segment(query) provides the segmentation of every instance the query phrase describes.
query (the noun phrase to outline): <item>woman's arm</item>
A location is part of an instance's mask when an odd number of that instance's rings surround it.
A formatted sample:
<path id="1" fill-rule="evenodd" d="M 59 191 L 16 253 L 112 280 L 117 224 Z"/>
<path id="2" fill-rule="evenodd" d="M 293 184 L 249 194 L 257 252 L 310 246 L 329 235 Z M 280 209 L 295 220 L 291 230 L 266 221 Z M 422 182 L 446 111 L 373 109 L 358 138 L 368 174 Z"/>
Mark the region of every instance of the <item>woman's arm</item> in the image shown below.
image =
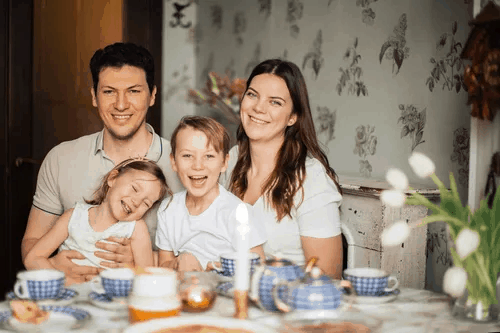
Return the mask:
<path id="1" fill-rule="evenodd" d="M 148 267 L 153 266 L 154 261 L 153 260 L 152 246 L 147 226 L 144 220 L 136 220 L 135 228 L 131 238 L 131 242 L 130 242 L 134 259 L 135 266 L 143 267 Z"/>
<path id="2" fill-rule="evenodd" d="M 337 202 L 329 202 L 306 212 L 301 214 L 298 219 L 300 231 L 300 238 L 306 262 L 312 257 L 317 257 L 318 261 L 316 265 L 326 274 L 336 279 L 340 279 L 342 274 L 343 260 L 343 255 L 342 238 L 340 224 L 340 216 Z"/>
<path id="3" fill-rule="evenodd" d="M 326 274 L 335 279 L 341 279 L 342 275 L 343 259 L 342 235 L 338 235 L 330 238 L 317 238 L 304 236 L 300 236 L 306 262 L 312 257 L 317 257 L 318 259 L 316 266 L 320 268 Z"/>
<path id="4" fill-rule="evenodd" d="M 68 236 L 68 224 L 73 211 L 73 209 L 69 209 L 60 216 L 56 221 L 54 226 L 47 231 L 31 248 L 26 255 L 23 262 L 25 266 L 28 270 L 41 269 L 54 269 L 55 267 L 49 262 L 48 258 L 64 241 Z"/>

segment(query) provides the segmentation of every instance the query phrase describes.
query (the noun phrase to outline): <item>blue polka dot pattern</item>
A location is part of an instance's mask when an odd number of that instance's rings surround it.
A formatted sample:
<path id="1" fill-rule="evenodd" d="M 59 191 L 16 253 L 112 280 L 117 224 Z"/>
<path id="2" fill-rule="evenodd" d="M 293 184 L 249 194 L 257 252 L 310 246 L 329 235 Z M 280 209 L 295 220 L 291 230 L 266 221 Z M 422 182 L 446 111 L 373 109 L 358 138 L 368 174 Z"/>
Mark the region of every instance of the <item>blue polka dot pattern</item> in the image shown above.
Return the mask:
<path id="1" fill-rule="evenodd" d="M 103 287 L 107 295 L 113 297 L 127 297 L 132 287 L 133 279 L 111 279 L 103 277 L 101 278 Z"/>
<path id="2" fill-rule="evenodd" d="M 361 296 L 380 296 L 385 293 L 384 289 L 388 286 L 388 276 L 382 277 L 359 277 L 345 274 L 345 279 L 350 281 L 357 294 Z"/>

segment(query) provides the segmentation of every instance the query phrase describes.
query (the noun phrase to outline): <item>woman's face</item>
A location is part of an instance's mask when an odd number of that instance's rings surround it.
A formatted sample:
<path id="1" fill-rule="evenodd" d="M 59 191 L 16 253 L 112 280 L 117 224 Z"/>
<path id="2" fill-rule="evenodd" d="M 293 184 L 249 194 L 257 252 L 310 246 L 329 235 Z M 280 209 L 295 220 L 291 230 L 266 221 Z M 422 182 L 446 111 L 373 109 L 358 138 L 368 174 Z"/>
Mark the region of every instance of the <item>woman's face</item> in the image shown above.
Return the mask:
<path id="1" fill-rule="evenodd" d="M 248 89 L 242 99 L 240 116 L 244 130 L 251 141 L 264 141 L 283 140 L 286 127 L 293 125 L 297 119 L 296 114 L 292 114 L 293 106 L 291 97 L 285 81 L 281 78 L 275 75 L 266 73 L 255 76 L 252 80 Z"/>

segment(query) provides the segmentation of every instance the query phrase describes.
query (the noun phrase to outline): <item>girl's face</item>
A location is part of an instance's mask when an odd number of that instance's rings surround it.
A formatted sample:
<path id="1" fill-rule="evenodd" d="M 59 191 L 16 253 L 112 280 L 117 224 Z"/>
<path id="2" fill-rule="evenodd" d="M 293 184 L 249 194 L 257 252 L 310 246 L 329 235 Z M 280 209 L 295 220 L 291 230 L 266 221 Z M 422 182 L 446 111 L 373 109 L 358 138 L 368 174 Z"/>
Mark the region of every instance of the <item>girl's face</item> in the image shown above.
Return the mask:
<path id="1" fill-rule="evenodd" d="M 297 119 L 296 115 L 292 114 L 293 104 L 286 82 L 278 76 L 266 73 L 255 76 L 252 80 L 241 102 L 240 115 L 243 127 L 247 135 L 251 141 L 270 141 L 274 139 L 283 139 L 285 130 L 289 126 L 293 125 Z"/>
<path id="2" fill-rule="evenodd" d="M 107 194 L 105 202 L 109 205 L 111 213 L 117 221 L 132 221 L 141 219 L 156 201 L 158 201 L 161 191 L 161 184 L 159 180 L 149 173 L 141 170 L 130 169 L 125 171 L 117 176 L 111 175 L 108 182 L 110 188 Z"/>
<path id="3" fill-rule="evenodd" d="M 227 164 L 228 158 L 224 155 L 222 151 L 217 152 L 212 145 L 208 145 L 208 140 L 206 135 L 202 132 L 194 129 L 190 127 L 186 127 L 177 133 L 177 144 L 175 154 L 170 156 L 173 170 L 177 173 L 180 179 L 187 191 L 189 196 L 193 198 L 212 200 L 216 198 L 219 192 L 218 185 L 219 174 L 227 169 Z"/>

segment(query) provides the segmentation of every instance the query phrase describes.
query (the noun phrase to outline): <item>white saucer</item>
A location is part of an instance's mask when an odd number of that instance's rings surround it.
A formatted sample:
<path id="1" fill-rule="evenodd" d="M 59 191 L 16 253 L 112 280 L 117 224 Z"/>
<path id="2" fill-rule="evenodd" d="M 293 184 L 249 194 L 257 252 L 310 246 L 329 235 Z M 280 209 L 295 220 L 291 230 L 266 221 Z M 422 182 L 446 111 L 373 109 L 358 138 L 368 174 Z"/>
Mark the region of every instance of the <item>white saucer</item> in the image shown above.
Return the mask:
<path id="1" fill-rule="evenodd" d="M 38 305 L 42 306 L 43 305 L 62 306 L 66 306 L 74 302 L 78 296 L 78 292 L 72 289 L 68 288 L 64 288 L 62 292 L 60 297 L 56 299 L 49 299 L 39 300 L 33 301 Z M 6 300 L 9 301 L 16 300 L 20 299 L 15 295 L 15 293 L 11 291 L 6 294 Z"/>
<path id="2" fill-rule="evenodd" d="M 35 324 L 21 322 L 14 318 L 11 311 L 6 311 L 0 312 L 0 327 L 9 330 L 20 332 L 65 332 L 70 330 L 79 329 L 85 326 L 90 320 L 91 316 L 87 311 L 76 308 L 61 306 L 41 306 L 41 309 L 49 312 L 49 318 L 45 321 L 37 325 Z"/>
<path id="3" fill-rule="evenodd" d="M 126 310 L 128 305 L 127 302 L 126 298 L 118 299 L 113 299 L 109 298 L 106 294 L 100 294 L 95 292 L 91 292 L 89 295 L 89 299 L 92 304 L 96 306 L 104 309 L 117 311 L 122 310 Z"/>
<path id="4" fill-rule="evenodd" d="M 346 302 L 351 302 L 354 304 L 378 304 L 387 303 L 392 301 L 396 299 L 398 295 L 396 294 L 389 294 L 391 295 L 383 296 L 359 296 L 347 295 L 343 295 L 343 301 Z"/>

